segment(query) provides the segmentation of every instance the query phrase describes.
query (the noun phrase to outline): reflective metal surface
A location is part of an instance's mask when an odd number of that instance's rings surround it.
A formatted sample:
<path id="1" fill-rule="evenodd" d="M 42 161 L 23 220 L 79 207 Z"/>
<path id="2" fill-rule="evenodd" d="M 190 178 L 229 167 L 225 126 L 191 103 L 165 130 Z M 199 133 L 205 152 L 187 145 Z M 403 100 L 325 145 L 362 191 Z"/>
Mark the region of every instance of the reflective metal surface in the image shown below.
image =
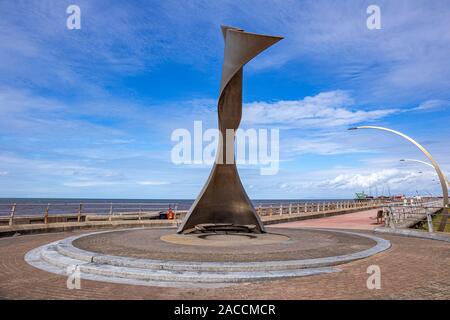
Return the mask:
<path id="1" fill-rule="evenodd" d="M 218 117 L 219 129 L 223 138 L 219 143 L 216 160 L 208 180 L 179 228 L 178 233 L 192 232 L 198 224 L 226 224 L 251 226 L 252 232 L 261 233 L 266 231 L 245 191 L 240 179 L 234 159 L 234 134 L 240 123 L 242 114 L 242 96 L 243 66 L 261 52 L 282 39 L 282 37 L 270 36 L 245 32 L 239 29 L 222 25 L 222 30 L 225 43 L 224 59 L 218 106 Z M 227 129 L 232 132 L 231 138 L 227 139 Z"/>

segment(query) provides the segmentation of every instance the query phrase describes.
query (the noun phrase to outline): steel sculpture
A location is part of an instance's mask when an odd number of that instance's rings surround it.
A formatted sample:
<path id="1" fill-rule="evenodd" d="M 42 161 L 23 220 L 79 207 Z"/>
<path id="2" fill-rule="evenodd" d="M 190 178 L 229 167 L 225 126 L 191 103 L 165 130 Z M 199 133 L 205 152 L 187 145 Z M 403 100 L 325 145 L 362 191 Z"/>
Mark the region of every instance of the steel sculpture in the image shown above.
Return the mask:
<path id="1" fill-rule="evenodd" d="M 220 139 L 214 165 L 207 181 L 179 228 L 178 233 L 213 231 L 245 232 L 264 233 L 265 229 L 243 186 L 239 177 L 235 161 L 234 148 L 235 133 L 240 123 L 242 115 L 242 98 L 243 66 L 263 51 L 282 39 L 282 37 L 264 35 L 246 32 L 241 29 L 227 26 L 221 26 L 225 45 L 224 58 L 218 103 L 218 124 L 222 139 Z"/>

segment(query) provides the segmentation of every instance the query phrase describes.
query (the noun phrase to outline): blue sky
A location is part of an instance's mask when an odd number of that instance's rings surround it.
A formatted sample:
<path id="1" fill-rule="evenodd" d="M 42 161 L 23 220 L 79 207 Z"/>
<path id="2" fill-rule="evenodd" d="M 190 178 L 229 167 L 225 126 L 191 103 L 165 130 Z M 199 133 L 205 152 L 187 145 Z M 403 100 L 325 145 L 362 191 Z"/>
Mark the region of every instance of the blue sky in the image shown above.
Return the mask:
<path id="1" fill-rule="evenodd" d="M 353 197 L 355 191 L 371 191 L 413 194 L 440 194 L 437 179 L 430 169 L 419 164 L 399 162 L 401 158 L 426 159 L 412 146 L 395 136 L 371 130 L 347 131 L 348 127 L 361 124 L 386 126 L 406 133 L 425 145 L 448 175 L 450 171 L 450 58 L 450 8 L 447 1 L 226 1 L 0 1 L 0 197 L 174 198 L 195 198 L 208 177 L 210 165 L 174 165 L 169 155 L 174 144 L 170 139 L 171 132 L 178 127 L 192 130 L 194 120 L 202 120 L 206 129 L 217 126 L 216 100 L 218 95 L 223 48 L 220 24 L 237 26 L 252 32 L 280 35 L 285 38 L 249 63 L 244 70 L 244 104 L 242 128 L 280 128 L 280 170 L 276 176 L 261 176 L 258 165 L 239 165 L 241 178 L 251 198 L 330 198 Z M 375 3 L 381 7 L 381 30 L 369 30 L 366 26 L 366 7 Z M 81 30 L 66 29 L 66 7 L 76 3 L 81 9 Z"/>

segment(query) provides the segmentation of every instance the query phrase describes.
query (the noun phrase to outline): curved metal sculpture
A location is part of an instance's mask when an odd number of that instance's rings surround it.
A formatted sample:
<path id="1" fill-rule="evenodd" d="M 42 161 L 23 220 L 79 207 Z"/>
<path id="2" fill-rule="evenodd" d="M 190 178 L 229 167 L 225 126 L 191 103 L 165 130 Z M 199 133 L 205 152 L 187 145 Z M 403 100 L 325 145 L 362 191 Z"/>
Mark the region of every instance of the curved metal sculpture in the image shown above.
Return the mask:
<path id="1" fill-rule="evenodd" d="M 244 230 L 259 233 L 265 232 L 264 227 L 249 198 L 248 197 L 240 180 L 235 162 L 234 149 L 234 135 L 240 123 L 242 114 L 242 94 L 243 66 L 260 53 L 283 38 L 281 37 L 264 35 L 245 32 L 241 29 L 227 26 L 221 26 L 225 44 L 224 59 L 218 105 L 218 120 L 220 133 L 222 138 L 219 142 L 216 159 L 208 180 L 179 228 L 177 233 L 187 233 L 207 227 L 214 229 Z M 232 132 L 231 139 L 227 135 L 227 131 Z"/>
<path id="2" fill-rule="evenodd" d="M 443 208 L 448 212 L 443 215 L 439 228 L 439 231 L 444 231 L 445 226 L 447 222 L 448 215 L 450 211 L 449 204 L 449 198 L 447 185 L 445 176 L 437 163 L 426 149 L 412 138 L 402 133 L 388 128 L 376 126 L 359 126 L 357 127 L 349 128 L 349 130 L 362 129 L 375 129 L 390 132 L 400 136 L 409 141 L 422 151 L 425 155 L 431 162 L 431 164 L 434 168 L 439 178 L 442 190 L 443 196 Z"/>
<path id="3" fill-rule="evenodd" d="M 430 163 L 421 160 L 413 159 L 402 159 L 399 161 L 407 161 L 420 163 L 428 166 L 434 169 L 434 166 Z M 445 180 L 446 180 L 448 190 L 450 187 L 450 182 L 447 176 L 445 175 L 444 176 Z"/>

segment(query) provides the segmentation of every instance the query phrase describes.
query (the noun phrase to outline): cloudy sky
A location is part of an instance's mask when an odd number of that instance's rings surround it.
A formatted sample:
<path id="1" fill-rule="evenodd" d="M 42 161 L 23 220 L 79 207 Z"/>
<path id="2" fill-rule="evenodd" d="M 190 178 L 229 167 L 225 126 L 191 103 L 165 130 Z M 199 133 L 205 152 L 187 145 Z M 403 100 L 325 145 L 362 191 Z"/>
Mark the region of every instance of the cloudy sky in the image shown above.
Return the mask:
<path id="1" fill-rule="evenodd" d="M 0 197 L 173 198 L 195 198 L 210 173 L 210 165 L 177 165 L 171 162 L 171 133 L 179 127 L 193 131 L 194 121 L 202 121 L 204 129 L 217 127 L 216 99 L 218 95 L 223 48 L 220 24 L 237 26 L 252 32 L 282 35 L 284 39 L 250 62 L 244 70 L 244 104 L 242 128 L 275 128 L 280 130 L 280 171 L 274 176 L 260 176 L 260 165 L 239 165 L 241 178 L 251 198 L 338 198 L 353 197 L 355 192 L 422 194 L 440 194 L 437 179 L 431 169 L 419 163 L 399 162 L 403 158 L 426 160 L 414 146 L 391 134 L 373 130 L 347 131 L 348 127 L 363 124 L 386 126 L 407 133 L 427 147 L 446 173 L 450 174 L 450 7 L 447 1 L 288 1 L 170 1 L 20 1 L 0 0 Z M 366 8 L 374 3 L 381 8 L 381 30 L 368 30 Z M 67 8 L 72 3 L 81 8 L 81 30 L 67 30 Z"/>

